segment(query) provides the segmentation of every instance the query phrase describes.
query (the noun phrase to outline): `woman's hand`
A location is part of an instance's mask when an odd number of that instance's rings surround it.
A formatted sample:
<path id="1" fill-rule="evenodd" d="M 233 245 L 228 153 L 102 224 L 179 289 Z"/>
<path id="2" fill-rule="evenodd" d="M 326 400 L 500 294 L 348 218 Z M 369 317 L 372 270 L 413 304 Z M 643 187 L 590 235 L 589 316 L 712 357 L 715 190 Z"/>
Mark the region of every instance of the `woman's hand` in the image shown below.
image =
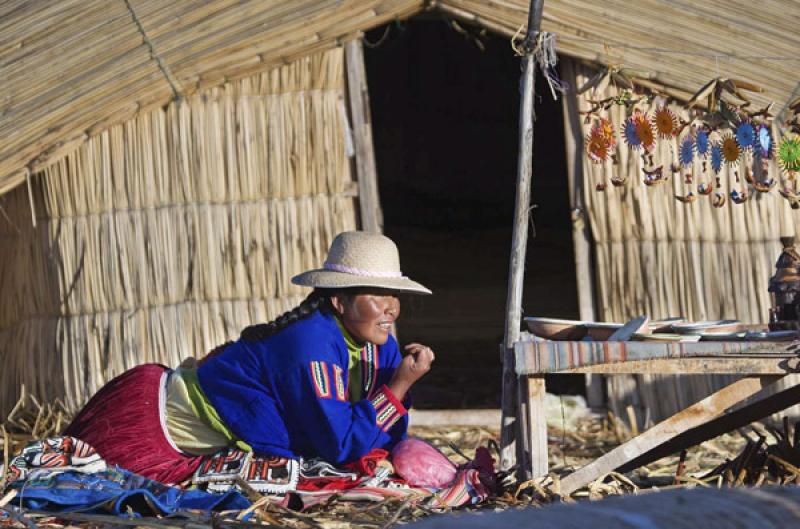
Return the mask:
<path id="1" fill-rule="evenodd" d="M 408 354 L 402 360 L 398 366 L 391 380 L 387 386 L 397 399 L 402 400 L 410 387 L 430 370 L 431 364 L 435 358 L 435 354 L 431 348 L 418 343 L 410 343 L 404 348 Z"/>

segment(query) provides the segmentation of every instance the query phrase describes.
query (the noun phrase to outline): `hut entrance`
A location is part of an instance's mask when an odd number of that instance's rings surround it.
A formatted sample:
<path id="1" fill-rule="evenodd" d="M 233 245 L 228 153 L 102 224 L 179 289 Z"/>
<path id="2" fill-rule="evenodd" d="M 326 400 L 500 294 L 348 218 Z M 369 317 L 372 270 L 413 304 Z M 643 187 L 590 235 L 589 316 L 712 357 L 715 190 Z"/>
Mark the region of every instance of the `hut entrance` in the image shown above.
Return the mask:
<path id="1" fill-rule="evenodd" d="M 506 38 L 479 34 L 475 28 L 454 27 L 441 18 L 427 17 L 375 29 L 366 35 L 365 51 L 384 230 L 399 245 L 404 272 L 435 290 L 433 297 L 407 299 L 398 328 L 401 342 L 422 341 L 437 350 L 436 369 L 415 387 L 416 405 L 430 408 L 499 407 L 500 401 L 501 368 L 499 346 L 502 342 L 517 166 L 520 65 Z M 537 87 L 534 175 L 532 189 L 536 237 L 529 240 L 523 305 L 525 313 L 577 319 L 578 311 L 569 209 L 561 101 L 553 101 L 545 85 Z M 560 389 L 555 380 L 547 389 Z"/>

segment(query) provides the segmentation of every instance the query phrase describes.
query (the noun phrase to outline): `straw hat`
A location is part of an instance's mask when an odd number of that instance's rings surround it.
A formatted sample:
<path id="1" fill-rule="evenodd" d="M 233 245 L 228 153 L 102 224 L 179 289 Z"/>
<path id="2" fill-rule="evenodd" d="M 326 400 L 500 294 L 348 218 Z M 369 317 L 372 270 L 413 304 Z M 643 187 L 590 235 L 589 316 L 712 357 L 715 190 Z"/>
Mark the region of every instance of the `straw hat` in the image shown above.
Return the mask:
<path id="1" fill-rule="evenodd" d="M 334 239 L 329 249 L 327 258 L 322 268 L 304 272 L 292 278 L 292 283 L 304 286 L 324 288 L 372 287 L 384 288 L 399 291 L 426 294 L 432 293 L 429 289 L 401 274 L 398 249 L 393 241 L 383 235 L 358 231 L 342 232 Z"/>

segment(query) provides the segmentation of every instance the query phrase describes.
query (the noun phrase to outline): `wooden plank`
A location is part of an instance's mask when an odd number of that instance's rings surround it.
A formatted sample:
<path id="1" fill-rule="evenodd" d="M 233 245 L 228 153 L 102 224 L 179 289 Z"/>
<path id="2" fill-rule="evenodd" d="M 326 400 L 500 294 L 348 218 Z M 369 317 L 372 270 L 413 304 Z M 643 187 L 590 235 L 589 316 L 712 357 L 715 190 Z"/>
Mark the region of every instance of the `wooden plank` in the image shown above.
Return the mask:
<path id="1" fill-rule="evenodd" d="M 345 43 L 345 52 L 348 90 L 354 138 L 357 182 L 358 182 L 361 225 L 362 230 L 378 233 L 382 232 L 383 222 L 378 189 L 377 176 L 372 133 L 367 80 L 363 54 L 362 38 L 358 38 Z"/>
<path id="2" fill-rule="evenodd" d="M 516 371 L 518 375 L 557 372 L 631 372 L 618 370 L 612 364 L 648 360 L 691 358 L 735 358 L 739 359 L 758 358 L 777 360 L 793 358 L 797 356 L 788 342 L 710 342 L 682 343 L 670 342 L 579 342 L 549 341 L 527 342 L 521 341 L 515 347 Z M 787 368 L 780 372 L 792 371 L 790 363 L 786 362 Z M 639 373 L 651 373 L 652 369 L 644 368 Z"/>
<path id="3" fill-rule="evenodd" d="M 761 358 L 746 358 L 726 357 L 724 358 L 688 358 L 643 360 L 605 364 L 600 364 L 558 371 L 561 373 L 585 373 L 613 375 L 653 374 L 664 375 L 707 375 L 711 374 L 724 375 L 743 375 L 747 376 L 766 375 L 781 375 L 800 372 L 800 359 L 793 357 Z"/>
<path id="4" fill-rule="evenodd" d="M 513 440 L 522 433 L 517 418 L 517 377 L 514 366 L 514 343 L 518 340 L 520 332 L 522 295 L 524 279 L 525 260 L 530 214 L 530 187 L 532 176 L 534 124 L 533 114 L 535 66 L 533 54 L 529 52 L 523 57 L 522 94 L 520 112 L 519 148 L 515 208 L 511 252 L 509 264 L 509 279 L 507 295 L 503 357 L 501 444 L 501 454 L 500 469 L 509 470 L 515 463 L 517 448 Z"/>
<path id="5" fill-rule="evenodd" d="M 779 380 L 780 376 L 744 377 L 676 414 L 616 448 L 561 480 L 561 495 L 568 495 L 598 478 L 626 464 L 645 453 L 671 440 L 686 430 L 698 427 L 717 417 L 733 406 Z"/>
<path id="6" fill-rule="evenodd" d="M 680 434 L 671 440 L 633 460 L 619 468 L 619 472 L 626 472 L 681 451 L 728 432 L 762 419 L 770 415 L 781 411 L 800 402 L 800 384 L 772 394 L 774 388 L 770 386 L 753 396 L 756 400 L 734 411 L 725 414 L 696 428 L 690 429 Z"/>
<path id="7" fill-rule="evenodd" d="M 420 410 L 412 408 L 409 412 L 409 421 L 412 428 L 419 427 L 442 426 L 478 426 L 486 428 L 496 428 L 500 420 L 501 416 L 499 409 L 464 409 Z"/>

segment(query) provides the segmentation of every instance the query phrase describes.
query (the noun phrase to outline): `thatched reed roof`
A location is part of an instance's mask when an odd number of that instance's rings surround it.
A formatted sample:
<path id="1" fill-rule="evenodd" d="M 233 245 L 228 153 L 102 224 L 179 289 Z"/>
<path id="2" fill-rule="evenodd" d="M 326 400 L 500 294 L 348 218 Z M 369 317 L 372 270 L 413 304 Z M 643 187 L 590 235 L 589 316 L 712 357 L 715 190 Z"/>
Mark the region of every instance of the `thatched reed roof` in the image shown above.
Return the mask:
<path id="1" fill-rule="evenodd" d="M 127 0 L 111 2 L 107 0 L 10 0 L 0 3 L 0 195 L 24 181 L 27 169 L 37 171 L 75 148 L 87 138 L 146 109 L 233 79 L 264 71 L 337 44 L 337 40 L 358 31 L 413 14 L 423 6 L 423 0 Z"/>
<path id="2" fill-rule="evenodd" d="M 511 36 L 525 23 L 529 0 L 222 0 L 125 0 L 118 2 L 99 0 L 9 0 L 0 4 L 0 195 L 25 180 L 26 168 L 35 171 L 63 156 L 91 136 L 142 111 L 228 80 L 252 74 L 334 45 L 342 37 L 431 7 Z M 782 58 L 799 58 L 800 35 L 795 28 L 800 17 L 800 3 L 766 0 L 755 4 L 744 0 L 693 2 L 686 0 L 605 0 L 545 0 L 543 30 L 558 33 L 559 52 L 591 61 L 636 67 L 653 73 L 652 81 L 672 87 L 675 94 L 686 96 L 714 76 L 729 76 L 760 84 L 767 92 L 754 98 L 758 102 L 775 100 L 779 111 L 798 89 L 797 61 Z M 658 52 L 653 49 L 677 50 L 682 53 Z"/>
<path id="3" fill-rule="evenodd" d="M 800 33 L 796 30 L 800 17 L 800 3 L 793 1 L 768 0 L 761 2 L 742 0 L 707 0 L 700 2 L 688 0 L 544 0 L 542 30 L 557 34 L 559 53 L 597 63 L 639 69 L 649 73 L 651 82 L 667 87 L 671 95 L 685 99 L 714 77 L 725 77 L 749 81 L 762 87 L 766 92 L 753 95 L 754 104 L 775 101 L 775 111 L 783 110 L 790 99 L 800 94 Z M 527 21 L 529 0 L 435 0 L 434 6 L 457 18 L 473 22 L 509 36 L 515 34 Z"/>

